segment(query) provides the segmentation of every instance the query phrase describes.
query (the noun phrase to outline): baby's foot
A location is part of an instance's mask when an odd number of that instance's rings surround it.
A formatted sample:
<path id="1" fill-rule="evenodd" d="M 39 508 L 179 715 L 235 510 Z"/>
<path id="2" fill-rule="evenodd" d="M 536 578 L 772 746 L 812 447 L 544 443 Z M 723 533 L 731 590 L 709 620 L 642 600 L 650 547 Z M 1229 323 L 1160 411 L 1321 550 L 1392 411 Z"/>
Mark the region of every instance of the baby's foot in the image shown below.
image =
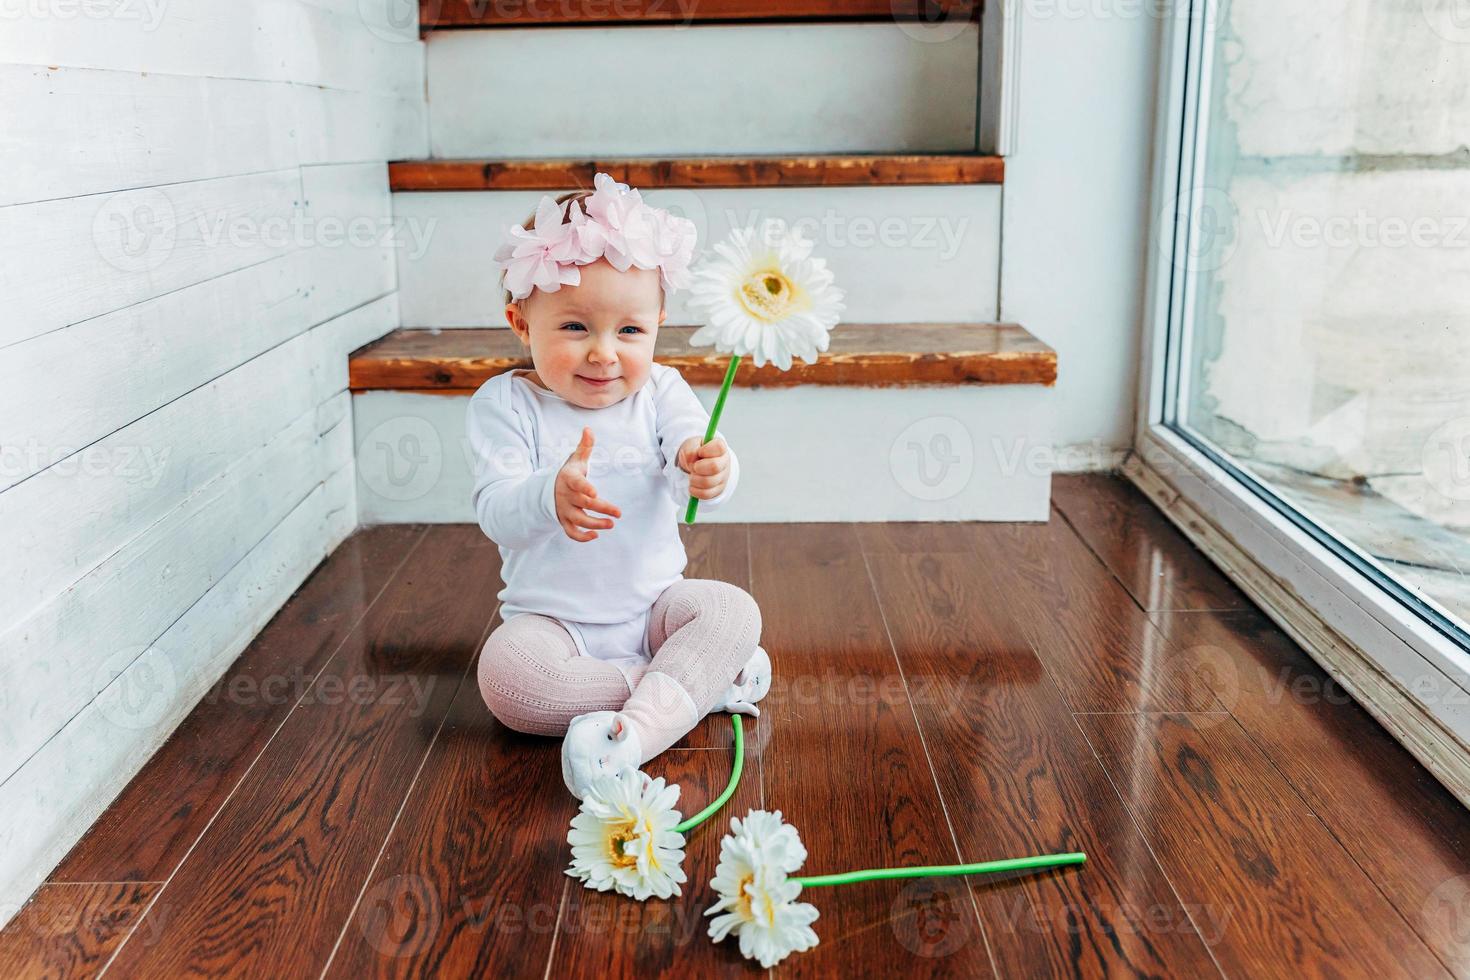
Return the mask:
<path id="1" fill-rule="evenodd" d="M 641 758 L 641 746 L 638 732 L 621 712 L 604 710 L 576 715 L 570 722 L 561 748 L 561 762 L 564 781 L 572 794 L 580 800 L 584 797 L 593 780 L 602 775 L 614 774 L 624 767 L 638 768 Z"/>
<path id="2" fill-rule="evenodd" d="M 757 646 L 755 652 L 727 690 L 721 702 L 711 710 L 759 716 L 759 709 L 754 705 L 769 692 L 772 680 L 772 670 L 770 658 L 761 646 Z"/>

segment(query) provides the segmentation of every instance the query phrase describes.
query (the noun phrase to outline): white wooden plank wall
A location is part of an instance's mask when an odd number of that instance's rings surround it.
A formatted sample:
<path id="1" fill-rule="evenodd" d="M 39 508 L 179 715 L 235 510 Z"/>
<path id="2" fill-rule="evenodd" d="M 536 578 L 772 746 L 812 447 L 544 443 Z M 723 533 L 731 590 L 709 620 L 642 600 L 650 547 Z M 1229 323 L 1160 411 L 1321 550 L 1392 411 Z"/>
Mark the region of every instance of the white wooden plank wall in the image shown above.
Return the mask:
<path id="1" fill-rule="evenodd" d="M 29 0 L 4 10 L 0 33 L 0 381 L 0 740 L 0 921 L 2 925 L 320 560 L 357 525 L 347 353 L 399 325 L 394 229 L 384 161 L 427 155 L 422 52 L 413 5 L 363 0 Z"/>

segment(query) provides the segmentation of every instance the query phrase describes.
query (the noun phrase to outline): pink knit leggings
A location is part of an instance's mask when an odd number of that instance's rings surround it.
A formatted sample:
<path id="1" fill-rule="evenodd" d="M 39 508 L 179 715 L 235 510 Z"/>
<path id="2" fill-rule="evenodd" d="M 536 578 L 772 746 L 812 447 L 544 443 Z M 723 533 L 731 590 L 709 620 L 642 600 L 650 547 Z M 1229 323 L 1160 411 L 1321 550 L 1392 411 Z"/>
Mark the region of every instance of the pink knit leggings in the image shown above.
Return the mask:
<path id="1" fill-rule="evenodd" d="M 714 707 L 754 653 L 760 639 L 761 621 L 758 605 L 746 590 L 722 580 L 681 579 L 664 590 L 653 604 L 648 627 L 649 663 L 632 667 L 627 678 L 615 664 L 580 654 L 569 632 L 555 618 L 535 614 L 520 614 L 505 621 L 490 634 L 481 652 L 477 676 L 483 698 L 493 715 L 509 728 L 533 734 L 564 735 L 573 716 L 592 711 L 620 710 L 647 671 L 667 673 L 687 691 L 702 717 Z"/>

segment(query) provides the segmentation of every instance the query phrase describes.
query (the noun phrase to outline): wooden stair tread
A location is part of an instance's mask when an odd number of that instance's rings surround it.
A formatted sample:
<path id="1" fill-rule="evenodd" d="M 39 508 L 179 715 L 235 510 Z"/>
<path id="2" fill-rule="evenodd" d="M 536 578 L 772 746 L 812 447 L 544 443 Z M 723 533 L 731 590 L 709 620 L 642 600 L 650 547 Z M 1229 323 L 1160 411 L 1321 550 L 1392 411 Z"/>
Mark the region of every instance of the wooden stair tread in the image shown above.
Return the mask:
<path id="1" fill-rule="evenodd" d="M 388 167 L 391 191 L 537 190 L 554 191 L 592 187 L 594 174 L 601 171 L 638 188 L 724 188 L 789 186 L 879 186 L 1001 184 L 1004 176 L 1004 159 L 995 155 L 937 153 L 933 154 L 834 154 L 771 156 L 648 157 L 595 159 L 563 158 L 451 159 L 391 162 Z"/>
<path id="2" fill-rule="evenodd" d="M 1057 352 L 1015 323 L 842 324 L 832 332 L 830 345 L 814 365 L 798 360 L 785 372 L 770 364 L 757 369 L 749 357 L 742 361 L 734 382 L 737 386 L 791 386 L 804 384 L 876 387 L 922 384 L 1055 384 Z M 468 395 L 493 376 L 518 368 L 532 368 L 529 352 L 508 328 L 464 328 L 460 329 L 399 329 L 351 354 L 349 362 L 349 385 L 352 391 L 388 390 Z M 691 347 L 689 339 L 697 327 L 664 325 L 657 333 L 655 361 L 679 369 L 690 385 L 722 384 L 729 358 L 710 347 Z"/>
<path id="3" fill-rule="evenodd" d="M 526 0 L 492 3 L 481 0 L 420 0 L 420 30 L 568 25 L 611 25 L 749 21 L 757 22 L 925 20 L 946 22 L 959 19 L 976 19 L 982 7 L 981 0 L 778 0 L 702 0 L 694 5 L 662 0 L 566 0 L 555 3 Z"/>

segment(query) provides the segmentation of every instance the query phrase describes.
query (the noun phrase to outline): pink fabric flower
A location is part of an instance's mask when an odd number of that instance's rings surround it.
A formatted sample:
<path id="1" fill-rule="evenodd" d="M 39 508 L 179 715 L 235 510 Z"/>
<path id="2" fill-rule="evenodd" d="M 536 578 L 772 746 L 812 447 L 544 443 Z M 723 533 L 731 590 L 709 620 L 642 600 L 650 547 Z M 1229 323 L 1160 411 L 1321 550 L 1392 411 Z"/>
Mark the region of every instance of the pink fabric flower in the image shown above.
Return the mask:
<path id="1" fill-rule="evenodd" d="M 622 272 L 635 265 L 640 268 L 654 268 L 657 261 L 656 243 L 659 231 L 658 216 L 642 200 L 640 192 L 613 180 L 607 173 L 598 173 L 594 179 L 595 192 L 587 201 L 587 213 L 606 228 L 607 240 L 603 255 L 614 268 Z"/>
<path id="2" fill-rule="evenodd" d="M 528 230 L 518 225 L 511 226 L 507 240 L 497 249 L 493 260 L 506 271 L 506 287 L 516 299 L 523 298 L 535 287 L 551 292 L 558 290 L 562 284 L 575 285 L 580 283 L 579 259 L 584 253 L 584 233 L 580 230 L 585 221 L 576 202 L 572 202 L 569 214 L 571 221 L 562 222 L 560 208 L 550 196 L 543 196 L 536 213 L 533 228 Z"/>
<path id="3" fill-rule="evenodd" d="M 600 171 L 594 178 L 594 193 L 585 199 L 585 214 L 574 200 L 563 223 L 559 208 L 550 196 L 544 196 L 538 206 L 533 228 L 529 231 L 517 225 L 510 227 L 506 241 L 497 249 L 493 262 L 505 271 L 505 284 L 515 301 L 527 297 L 535 287 L 552 293 L 564 285 L 580 284 L 579 266 L 604 258 L 620 272 L 633 267 L 659 270 L 665 291 L 683 288 L 689 283 L 689 269 L 698 237 L 694 222 L 645 203 L 640 193 Z"/>
<path id="4" fill-rule="evenodd" d="M 596 260 L 602 253 L 606 245 L 607 239 L 606 231 L 602 225 L 589 219 L 577 202 L 573 202 L 569 215 L 569 222 L 573 229 L 572 235 L 576 242 L 579 264 L 586 264 Z"/>
<path id="5" fill-rule="evenodd" d="M 661 210 L 656 245 L 658 263 L 664 287 L 669 291 L 686 288 L 691 280 L 689 268 L 693 258 L 697 237 L 697 228 L 691 220 Z"/>

